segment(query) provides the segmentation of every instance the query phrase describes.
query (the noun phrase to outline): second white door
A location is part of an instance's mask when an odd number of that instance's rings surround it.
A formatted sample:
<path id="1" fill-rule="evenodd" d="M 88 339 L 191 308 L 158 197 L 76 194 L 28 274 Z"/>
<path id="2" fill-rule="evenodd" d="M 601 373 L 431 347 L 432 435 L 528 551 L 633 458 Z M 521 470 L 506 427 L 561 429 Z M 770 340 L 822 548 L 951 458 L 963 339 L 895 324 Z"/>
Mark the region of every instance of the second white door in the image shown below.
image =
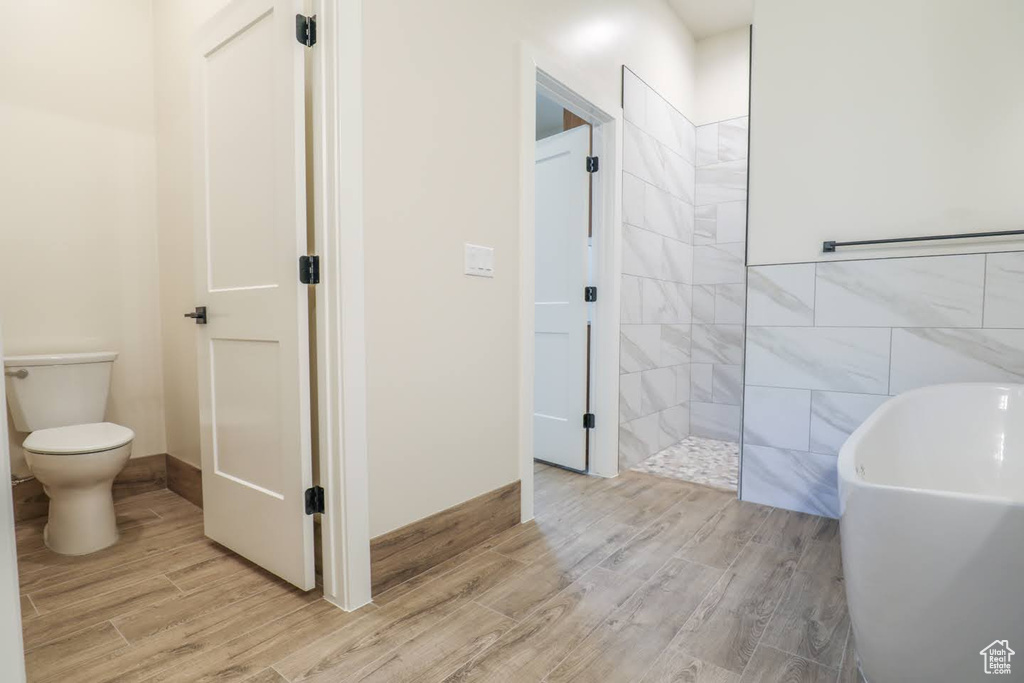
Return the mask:
<path id="1" fill-rule="evenodd" d="M 303 47 L 295 40 L 295 17 L 302 4 L 299 0 L 234 0 L 202 29 L 194 44 L 196 109 L 196 304 L 206 306 L 204 324 L 197 327 L 200 417 L 205 531 L 211 538 L 302 589 L 314 589 L 313 520 L 305 511 L 305 491 L 312 485 L 307 290 L 298 280 L 298 257 L 306 252 Z"/>
<path id="2" fill-rule="evenodd" d="M 586 163 L 590 148 L 589 126 L 581 126 L 538 141 L 536 147 L 535 190 L 535 304 L 534 457 L 539 460 L 580 471 L 587 470 L 587 446 L 584 416 L 587 411 L 587 336 L 588 314 L 584 291 L 588 281 L 589 199 L 590 176 Z"/>

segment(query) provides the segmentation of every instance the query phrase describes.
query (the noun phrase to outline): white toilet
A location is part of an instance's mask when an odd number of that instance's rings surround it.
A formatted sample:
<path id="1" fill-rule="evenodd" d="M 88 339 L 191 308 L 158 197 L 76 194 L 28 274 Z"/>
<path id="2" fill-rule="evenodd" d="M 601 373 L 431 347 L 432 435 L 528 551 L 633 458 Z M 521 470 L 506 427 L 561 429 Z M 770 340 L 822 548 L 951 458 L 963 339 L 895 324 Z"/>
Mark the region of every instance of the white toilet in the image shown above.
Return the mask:
<path id="1" fill-rule="evenodd" d="M 95 552 L 114 544 L 118 538 L 112 494 L 113 480 L 126 464 L 131 454 L 134 431 L 125 427 L 103 421 L 108 396 L 112 364 L 117 357 L 115 352 L 4 357 L 7 396 L 15 428 L 22 432 L 31 432 L 23 444 L 28 467 L 43 486 L 50 500 L 48 521 L 44 534 L 46 545 L 56 553 L 79 555 Z"/>

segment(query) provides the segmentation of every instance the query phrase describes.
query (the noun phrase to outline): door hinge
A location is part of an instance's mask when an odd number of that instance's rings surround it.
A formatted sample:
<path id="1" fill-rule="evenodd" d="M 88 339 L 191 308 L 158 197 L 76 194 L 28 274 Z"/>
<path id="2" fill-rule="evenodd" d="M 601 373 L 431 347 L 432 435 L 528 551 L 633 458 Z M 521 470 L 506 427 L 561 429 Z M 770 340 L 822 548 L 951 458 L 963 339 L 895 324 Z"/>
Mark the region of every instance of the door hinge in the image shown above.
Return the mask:
<path id="1" fill-rule="evenodd" d="M 585 302 L 597 302 L 597 286 L 586 286 L 585 289 Z"/>
<path id="2" fill-rule="evenodd" d="M 583 427 L 586 429 L 591 429 L 595 428 L 595 415 L 592 413 L 586 413 L 583 417 Z"/>
<path id="3" fill-rule="evenodd" d="M 305 514 L 310 515 L 317 513 L 324 513 L 325 507 L 324 489 L 318 485 L 305 490 Z"/>
<path id="4" fill-rule="evenodd" d="M 319 256 L 315 255 L 304 255 L 299 257 L 299 279 L 302 284 L 319 284 L 320 280 L 320 267 Z"/>
<path id="5" fill-rule="evenodd" d="M 599 168 L 599 157 L 595 156 L 587 156 L 586 159 L 586 169 L 588 173 L 594 173 L 598 172 Z"/>
<path id="6" fill-rule="evenodd" d="M 300 14 L 296 14 L 296 38 L 299 43 L 308 47 L 315 45 L 317 40 L 316 29 L 316 19 L 315 15 L 308 17 Z"/>

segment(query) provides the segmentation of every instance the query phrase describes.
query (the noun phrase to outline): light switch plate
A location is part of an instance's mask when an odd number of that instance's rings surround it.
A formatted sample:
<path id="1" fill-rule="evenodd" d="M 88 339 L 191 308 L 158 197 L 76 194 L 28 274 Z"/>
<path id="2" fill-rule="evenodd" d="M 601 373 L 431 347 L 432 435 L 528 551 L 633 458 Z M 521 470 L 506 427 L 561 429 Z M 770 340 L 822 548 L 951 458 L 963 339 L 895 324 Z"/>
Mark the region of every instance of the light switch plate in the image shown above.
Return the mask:
<path id="1" fill-rule="evenodd" d="M 465 243 L 464 272 L 467 275 L 479 277 L 494 278 L 494 248 Z"/>

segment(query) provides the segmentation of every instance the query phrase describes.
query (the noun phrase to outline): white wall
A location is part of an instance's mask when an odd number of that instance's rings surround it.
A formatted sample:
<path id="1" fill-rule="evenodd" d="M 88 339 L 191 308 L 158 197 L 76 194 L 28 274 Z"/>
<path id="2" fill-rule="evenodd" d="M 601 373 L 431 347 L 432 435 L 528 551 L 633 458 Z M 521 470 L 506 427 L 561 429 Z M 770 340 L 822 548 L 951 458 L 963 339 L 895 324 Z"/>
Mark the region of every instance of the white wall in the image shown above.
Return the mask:
<path id="1" fill-rule="evenodd" d="M 694 122 L 697 126 L 747 116 L 749 112 L 750 26 L 746 26 L 700 40 L 696 45 L 696 113 Z"/>
<path id="2" fill-rule="evenodd" d="M 182 315 L 202 303 L 195 300 L 193 271 L 193 158 L 190 48 L 192 35 L 199 26 L 226 4 L 228 0 L 159 0 L 154 6 L 156 101 L 157 195 L 160 281 L 160 315 L 162 319 L 162 335 L 167 452 L 196 466 L 200 466 L 199 421 L 195 325 Z"/>
<path id="3" fill-rule="evenodd" d="M 152 14 L 150 1 L 108 0 L 87 3 L 74 0 L 50 0 L 46 2 L 5 3 L 0 32 L 0 126 L 0 313 L 4 317 L 7 354 L 115 350 L 121 354 L 114 368 L 108 418 L 136 430 L 135 457 L 165 452 L 157 278 Z M 27 474 L 19 447 L 24 435 L 11 435 L 15 473 Z M 46 27 L 44 45 L 38 32 L 25 29 L 33 26 Z"/>
<path id="4" fill-rule="evenodd" d="M 821 244 L 825 239 L 845 240 L 1024 228 L 1020 163 L 1024 155 L 1024 89 L 1020 85 L 1024 62 L 1024 3 L 1008 0 L 965 3 L 960 0 L 867 0 L 851 5 L 805 0 L 756 3 L 754 20 L 749 255 L 750 265 L 822 260 Z M 837 259 L 1020 248 L 1020 242 L 975 241 L 970 245 L 839 251 Z"/>
<path id="5" fill-rule="evenodd" d="M 586 76 L 610 100 L 619 101 L 622 63 L 636 70 L 677 108 L 691 116 L 694 107 L 693 40 L 663 0 L 586 0 L 505 2 L 472 0 L 374 0 L 364 4 L 366 310 L 368 357 L 368 422 L 371 534 L 376 536 L 518 479 L 518 237 L 520 96 L 518 76 L 521 40 L 531 40 Z M 496 248 L 496 276 L 492 281 L 462 275 L 463 243 L 468 241 Z"/>

